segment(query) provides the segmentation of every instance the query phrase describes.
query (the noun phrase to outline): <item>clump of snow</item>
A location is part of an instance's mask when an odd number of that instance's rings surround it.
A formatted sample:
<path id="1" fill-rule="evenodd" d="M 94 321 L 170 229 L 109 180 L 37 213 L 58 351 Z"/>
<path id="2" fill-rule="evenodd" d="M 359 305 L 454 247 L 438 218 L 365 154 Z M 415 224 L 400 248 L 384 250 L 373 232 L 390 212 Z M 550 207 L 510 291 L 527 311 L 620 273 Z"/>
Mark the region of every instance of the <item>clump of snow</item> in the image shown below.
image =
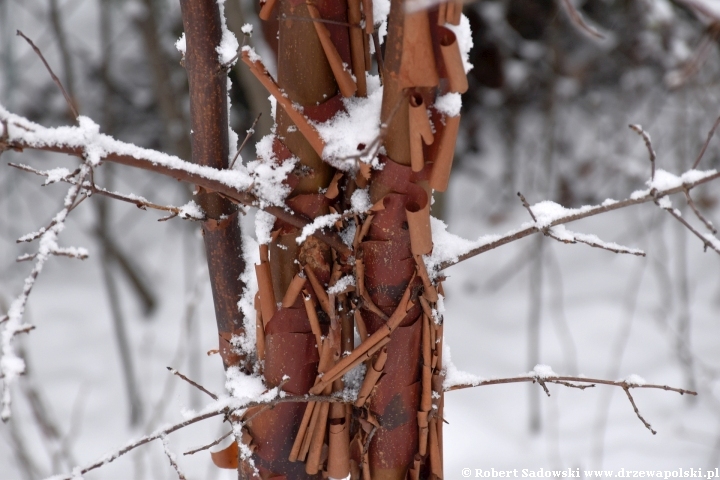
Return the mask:
<path id="1" fill-rule="evenodd" d="M 69 176 L 71 172 L 66 168 L 59 167 L 54 169 L 48 170 L 45 172 L 46 176 L 46 180 L 43 185 L 49 185 L 63 180 Z"/>
<path id="2" fill-rule="evenodd" d="M 537 364 L 534 368 L 528 375 L 535 378 L 544 379 L 560 376 L 556 374 L 550 366 L 541 364 Z"/>
<path id="3" fill-rule="evenodd" d="M 344 244 L 350 247 L 354 244 L 353 243 L 357 229 L 357 226 L 354 219 L 350 219 L 346 228 L 339 233 L 340 236 Z"/>
<path id="4" fill-rule="evenodd" d="M 270 392 L 266 392 L 267 388 L 263 382 L 262 377 L 243 373 L 237 366 L 232 366 L 227 369 L 225 386 L 227 390 L 233 398 L 248 401 L 246 402 L 262 401 Z M 272 394 L 268 398 L 274 398 L 277 394 L 271 390 Z"/>
<path id="5" fill-rule="evenodd" d="M 342 277 L 331 287 L 327 290 L 327 294 L 336 295 L 344 291 L 347 287 L 355 285 L 355 279 L 353 275 L 347 275 Z"/>
<path id="6" fill-rule="evenodd" d="M 629 385 L 640 386 L 647 384 L 646 380 L 640 376 L 635 374 L 632 374 L 621 380 L 619 380 Z"/>
<path id="7" fill-rule="evenodd" d="M 175 48 L 183 55 L 185 55 L 186 51 L 186 40 L 185 33 L 183 32 L 180 37 L 175 43 Z"/>
<path id="8" fill-rule="evenodd" d="M 482 246 L 500 238 L 500 235 L 484 235 L 474 241 L 462 238 L 447 231 L 447 224 L 440 220 L 431 216 L 431 228 L 433 240 L 433 249 L 431 254 L 423 257 L 429 274 L 432 276 L 437 274 L 437 270 L 442 263 L 449 261 L 455 261 L 462 255 L 474 249 Z"/>
<path id="9" fill-rule="evenodd" d="M 271 240 L 271 233 L 274 225 L 275 219 L 273 215 L 261 210 L 256 212 L 255 221 L 255 229 L 257 241 L 260 244 L 269 244 Z"/>
<path id="10" fill-rule="evenodd" d="M 460 22 L 457 26 L 449 24 L 444 25 L 455 33 L 460 50 L 465 72 L 469 72 L 473 67 L 469 60 L 469 53 L 473 46 L 472 34 L 469 19 L 463 14 Z"/>
<path id="11" fill-rule="evenodd" d="M 447 344 L 443 343 L 442 351 L 445 376 L 443 383 L 443 389 L 446 390 L 452 387 L 460 385 L 471 385 L 476 386 L 483 382 L 485 379 L 476 375 L 466 372 L 458 370 L 456 366 L 452 363 L 450 349 Z"/>
<path id="12" fill-rule="evenodd" d="M 192 200 L 181 207 L 178 215 L 182 218 L 187 219 L 201 220 L 205 218 L 205 213 L 199 205 Z"/>
<path id="13" fill-rule="evenodd" d="M 216 0 L 219 8 L 221 21 L 222 35 L 220 44 L 215 48 L 219 55 L 218 58 L 221 65 L 229 64 L 232 60 L 234 64 L 237 60 L 236 56 L 239 48 L 239 42 L 233 33 L 227 28 L 224 7 L 225 0 Z"/>
<path id="14" fill-rule="evenodd" d="M 252 62 L 257 62 L 262 60 L 260 56 L 255 52 L 254 48 L 251 47 L 247 45 L 246 45 L 242 47 L 242 52 L 247 53 L 249 58 Z"/>
<path id="15" fill-rule="evenodd" d="M 247 23 L 241 27 L 241 31 L 244 35 L 251 36 L 253 32 L 253 27 L 251 24 Z"/>
<path id="16" fill-rule="evenodd" d="M 358 154 L 360 145 L 368 145 L 377 138 L 380 132 L 380 126 L 379 122 L 382 102 L 382 90 L 373 75 L 368 75 L 368 97 L 364 98 L 355 97 L 348 99 L 343 99 L 346 111 L 340 112 L 327 122 L 319 123 L 312 122 L 325 143 L 323 157 L 335 167 L 345 171 L 353 171 L 357 165 L 357 161 L 349 158 Z"/>
<path id="17" fill-rule="evenodd" d="M 550 233 L 559 240 L 572 243 L 579 242 L 587 244 L 592 246 L 617 252 L 644 256 L 645 255 L 644 251 L 637 249 L 621 245 L 614 242 L 607 242 L 592 234 L 588 234 L 573 232 L 569 230 L 563 225 L 558 225 L 550 228 Z"/>
<path id="18" fill-rule="evenodd" d="M 364 362 L 361 363 L 349 371 L 342 377 L 344 385 L 343 398 L 349 401 L 355 401 L 356 399 L 365 376 L 366 370 L 366 366 Z"/>
<path id="19" fill-rule="evenodd" d="M 247 354 L 255 353 L 256 344 L 256 312 L 254 302 L 258 288 L 257 279 L 254 266 L 260 262 L 258 241 L 249 236 L 243 236 L 243 259 L 245 263 L 245 268 L 243 272 L 240 276 L 240 280 L 246 285 L 238 302 L 238 307 L 243 315 L 244 332 L 242 336 L 233 339 L 238 348 Z M 257 214 L 263 213 L 258 211 Z"/>
<path id="20" fill-rule="evenodd" d="M 353 211 L 358 213 L 362 213 L 367 212 L 373 206 L 370 199 L 369 188 L 364 189 L 359 189 L 355 190 L 351 196 L 351 206 Z"/>
<path id="21" fill-rule="evenodd" d="M 442 113 L 448 116 L 453 117 L 459 115 L 461 108 L 462 104 L 461 95 L 458 93 L 449 93 L 437 97 L 434 105 L 437 110 Z"/>
<path id="22" fill-rule="evenodd" d="M 304 226 L 302 231 L 300 235 L 296 238 L 296 242 L 300 244 L 306 240 L 308 236 L 312 235 L 315 232 L 324 228 L 332 226 L 335 222 L 341 218 L 341 215 L 336 213 L 332 213 L 315 218 L 313 222 L 309 224 Z"/>

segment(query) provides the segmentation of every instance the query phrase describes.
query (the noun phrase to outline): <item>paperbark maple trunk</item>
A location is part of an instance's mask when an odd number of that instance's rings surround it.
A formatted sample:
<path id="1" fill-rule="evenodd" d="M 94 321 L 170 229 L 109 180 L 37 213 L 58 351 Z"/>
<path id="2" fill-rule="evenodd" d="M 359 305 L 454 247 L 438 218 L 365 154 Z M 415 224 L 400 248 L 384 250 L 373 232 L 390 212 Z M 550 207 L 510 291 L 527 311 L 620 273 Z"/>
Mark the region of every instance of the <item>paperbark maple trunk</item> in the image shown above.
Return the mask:
<path id="1" fill-rule="evenodd" d="M 238 477 L 301 479 L 319 478 L 324 471 L 330 478 L 393 480 L 442 477 L 442 325 L 434 310 L 439 285 L 429 279 L 421 256 L 432 252 L 429 212 L 431 188 L 445 190 L 459 116 L 444 115 L 433 107 L 437 95 L 457 90 L 457 64 L 446 64 L 444 47 L 458 50 L 453 34 L 441 25 L 459 17 L 459 9 L 447 6 L 408 14 L 402 0 L 392 0 L 383 74 L 384 88 L 380 123 L 387 124 L 380 161 L 383 168 L 371 172 L 366 164 L 354 172 L 337 172 L 322 158 L 323 142 L 309 121 L 324 122 L 346 108 L 341 98 L 365 94 L 369 27 L 356 23 L 371 7 L 371 1 L 345 0 L 267 0 L 259 16 L 278 19 L 278 51 L 277 85 L 247 51 L 242 59 L 278 100 L 272 149 L 275 163 L 297 162 L 286 182 L 292 191 L 285 200 L 293 216 L 277 210 L 269 243 L 260 246 L 260 264 L 255 266 L 259 287 L 257 298 L 257 359 L 268 387 L 280 386 L 290 395 L 327 394 L 344 389 L 342 375 L 365 360 L 368 373 L 356 406 L 338 403 L 281 403 L 270 409 L 254 408 L 244 414 L 245 442 L 252 446 L 256 472 L 240 459 Z M 190 81 L 194 162 L 226 169 L 228 153 L 226 84 L 215 52 L 222 34 L 215 0 L 181 0 L 187 45 L 185 61 Z M 230 338 L 243 330 L 236 303 L 243 286 L 238 278 L 243 268 L 237 214 L 227 198 L 201 189 L 197 197 L 209 218 L 203 226 L 225 368 L 244 362 L 231 351 Z M 355 238 L 345 246 L 325 235 L 310 236 L 298 244 L 299 218 L 309 221 L 330 213 L 348 213 L 352 195 L 357 188 L 367 188 L 374 209 L 339 218 L 329 230 L 340 231 L 355 225 Z M 355 287 L 329 291 L 345 274 L 355 277 Z M 354 353 L 356 328 L 361 340 Z"/>

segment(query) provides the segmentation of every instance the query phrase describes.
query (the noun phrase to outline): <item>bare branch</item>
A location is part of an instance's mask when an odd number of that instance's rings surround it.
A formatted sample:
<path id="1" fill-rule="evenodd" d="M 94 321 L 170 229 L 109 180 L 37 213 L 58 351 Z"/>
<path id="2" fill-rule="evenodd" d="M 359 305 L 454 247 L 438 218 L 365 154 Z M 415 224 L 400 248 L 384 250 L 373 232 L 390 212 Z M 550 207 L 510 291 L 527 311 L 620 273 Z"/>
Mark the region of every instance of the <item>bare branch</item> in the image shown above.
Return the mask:
<path id="1" fill-rule="evenodd" d="M 205 393 L 209 396 L 214 400 L 218 400 L 218 396 L 208 390 L 204 387 L 198 384 L 181 373 L 171 367 L 165 367 L 173 374 L 184 380 L 201 391 Z"/>
<path id="2" fill-rule="evenodd" d="M 697 158 L 693 164 L 692 169 L 696 169 L 703 157 L 716 130 L 720 124 L 720 117 L 718 117 L 712 127 L 708 133 L 707 138 Z"/>
<path id="3" fill-rule="evenodd" d="M 517 194 L 521 201 L 523 206 L 529 213 L 534 222 L 537 222 L 537 219 L 532 211 L 529 204 L 524 196 L 521 192 L 517 192 Z"/>
<path id="4" fill-rule="evenodd" d="M 233 434 L 232 430 L 210 443 L 201 447 L 188 451 L 183 453 L 183 455 L 191 455 L 210 448 L 220 443 L 226 438 Z"/>
<path id="5" fill-rule="evenodd" d="M 577 10 L 573 4 L 571 0 L 562 0 L 562 5 L 564 6 L 565 10 L 573 24 L 575 24 L 580 30 L 585 32 L 591 36 L 598 39 L 603 39 L 606 37 L 596 29 L 585 22 L 585 21 L 581 15 Z"/>
<path id="6" fill-rule="evenodd" d="M 181 471 L 177 463 L 176 457 L 174 453 L 170 451 L 168 441 L 166 435 L 162 435 L 161 440 L 163 447 L 164 452 L 168 459 L 171 465 L 176 472 L 180 480 L 187 480 L 185 476 Z"/>
<path id="7" fill-rule="evenodd" d="M 649 154 L 649 159 L 651 163 L 651 181 L 654 181 L 655 177 L 655 166 L 656 154 L 653 148 L 651 140 L 649 134 L 643 130 L 641 125 L 637 124 L 630 124 L 628 127 L 640 135 L 644 141 Z"/>
<path id="8" fill-rule="evenodd" d="M 624 386 L 622 387 L 626 394 L 637 416 L 645 426 L 654 436 L 657 433 L 651 426 L 644 418 L 640 413 L 638 408 L 629 390 L 629 386 Z"/>
<path id="9" fill-rule="evenodd" d="M 179 216 L 184 219 L 203 221 L 205 217 L 195 217 L 187 214 L 182 207 L 178 207 L 170 205 L 161 205 L 153 203 L 142 197 L 134 195 L 127 195 L 110 191 L 95 184 L 90 182 L 85 182 L 82 187 L 92 194 L 96 194 L 108 197 L 117 200 L 132 204 L 143 210 L 149 209 L 170 212 L 170 216 L 158 220 L 162 221 Z M 31 173 L 48 178 L 52 176 L 52 171 L 39 170 L 24 164 L 8 163 L 9 166 Z M 79 183 L 70 175 L 58 179 L 48 180 L 45 185 L 58 182 L 64 182 L 75 186 Z"/>
<path id="10" fill-rule="evenodd" d="M 702 214 L 696 206 L 688 190 L 684 191 L 686 198 L 688 204 L 692 210 L 701 222 L 705 225 L 708 230 L 714 234 L 717 234 L 717 230 L 714 226 L 711 221 L 710 221 L 705 217 Z"/>
<path id="11" fill-rule="evenodd" d="M 79 115 L 73 103 L 71 98 L 64 87 L 59 79 L 55 74 L 47 62 L 39 48 L 33 43 L 34 42 L 19 30 L 17 30 L 16 34 L 26 40 L 28 44 L 32 47 L 35 52 L 40 58 L 44 65 L 54 81 L 61 91 L 67 103 L 69 108 L 74 116 L 76 119 Z"/>
<path id="12" fill-rule="evenodd" d="M 104 456 L 99 460 L 89 465 L 74 469 L 73 473 L 62 476 L 53 476 L 51 480 L 72 480 L 76 474 L 82 475 L 112 462 L 121 456 L 135 449 L 176 431 L 198 422 L 221 415 L 236 415 L 237 410 L 244 411 L 255 406 L 271 406 L 283 403 L 299 403 L 316 402 L 345 403 L 352 404 L 355 400 L 346 400 L 338 396 L 320 396 L 312 395 L 292 396 L 288 395 L 283 397 L 276 397 L 267 401 L 252 402 L 234 407 L 225 406 L 205 413 L 199 414 L 184 421 L 157 431 L 140 439 L 130 442 L 120 449 Z"/>
<path id="13" fill-rule="evenodd" d="M 246 136 L 241 144 L 238 149 L 233 159 L 228 168 L 232 169 L 238 157 L 240 156 L 241 152 L 249 140 L 255 132 L 255 127 L 259 120 L 262 115 L 262 112 L 260 112 L 255 119 L 251 126 L 247 131 Z"/>
<path id="14" fill-rule="evenodd" d="M 672 207 L 668 199 L 667 205 L 663 205 L 662 198 L 655 202 L 659 207 L 666 211 L 702 241 L 705 249 L 710 248 L 720 254 L 720 241 L 711 235 L 710 234 L 704 235 L 698 231 L 682 217 L 679 211 Z"/>
<path id="15" fill-rule="evenodd" d="M 682 394 L 697 395 L 697 392 L 669 386 L 665 385 L 632 383 L 631 381 L 623 380 L 615 381 L 582 377 L 570 376 L 556 376 L 531 374 L 521 376 L 479 381 L 471 383 L 458 384 L 449 386 L 443 389 L 446 392 L 461 389 L 483 386 L 502 384 L 527 382 L 538 383 L 544 390 L 549 397 L 550 393 L 545 383 L 553 383 L 569 387 L 582 389 L 593 387 L 598 384 L 620 387 L 624 390 L 636 414 L 641 421 L 654 435 L 656 432 L 640 413 L 629 389 L 638 388 L 659 389 L 668 391 L 672 391 Z"/>
<path id="16" fill-rule="evenodd" d="M 574 209 L 567 209 L 567 215 L 556 218 L 549 222 L 547 228 L 568 223 L 600 214 L 650 202 L 654 202 L 656 197 L 660 197 L 691 190 L 698 186 L 720 178 L 720 172 L 712 170 L 706 172 L 699 178 L 692 180 L 683 180 L 682 184 L 652 192 L 648 190 L 636 193 L 629 198 L 619 201 L 606 201 L 599 205 Z M 478 246 L 453 258 L 440 261 L 435 270 L 441 270 L 478 255 L 542 231 L 545 226 L 530 225 L 509 232 L 501 236 L 495 237 L 488 241 L 480 242 Z M 703 236 L 703 242 L 707 244 L 707 239 Z"/>

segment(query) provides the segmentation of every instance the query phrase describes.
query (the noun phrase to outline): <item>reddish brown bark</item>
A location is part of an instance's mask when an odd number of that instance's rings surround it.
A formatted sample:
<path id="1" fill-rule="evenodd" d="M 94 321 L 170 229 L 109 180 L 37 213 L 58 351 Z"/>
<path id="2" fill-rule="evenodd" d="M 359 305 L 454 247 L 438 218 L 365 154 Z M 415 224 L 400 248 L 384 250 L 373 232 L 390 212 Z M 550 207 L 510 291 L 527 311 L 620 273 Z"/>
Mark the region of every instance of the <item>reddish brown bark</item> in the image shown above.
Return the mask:
<path id="1" fill-rule="evenodd" d="M 190 95 L 192 162 L 219 169 L 227 168 L 229 151 L 227 98 L 227 80 L 221 70 L 216 49 L 222 37 L 221 19 L 217 3 L 213 0 L 180 0 L 187 47 L 185 55 L 185 66 L 188 74 Z M 237 219 L 237 208 L 229 199 L 209 189 L 198 187 L 196 199 L 208 218 L 202 225 L 219 335 L 220 349 L 225 367 L 239 363 L 240 359 L 233 354 L 229 341 L 233 335 L 242 333 L 243 322 L 236 303 L 245 285 L 238 279 L 244 269 L 240 228 Z"/>

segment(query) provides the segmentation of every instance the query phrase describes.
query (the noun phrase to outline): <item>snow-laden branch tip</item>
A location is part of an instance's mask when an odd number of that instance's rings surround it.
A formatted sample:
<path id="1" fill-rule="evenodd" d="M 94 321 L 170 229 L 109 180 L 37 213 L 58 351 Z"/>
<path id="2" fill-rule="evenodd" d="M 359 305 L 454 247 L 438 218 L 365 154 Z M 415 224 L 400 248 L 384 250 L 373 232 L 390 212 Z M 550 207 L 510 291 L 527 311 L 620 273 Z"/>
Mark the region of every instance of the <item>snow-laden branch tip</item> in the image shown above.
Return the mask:
<path id="1" fill-rule="evenodd" d="M 546 201 L 530 206 L 537 221 L 527 222 L 504 234 L 484 235 L 475 240 L 464 239 L 448 232 L 446 223 L 431 217 L 431 224 L 433 235 L 433 249 L 432 254 L 424 257 L 428 272 L 435 275 L 441 270 L 488 251 L 537 233 L 541 233 L 554 227 L 596 215 L 658 200 L 670 195 L 689 191 L 698 186 L 719 179 L 720 173 L 716 170 L 690 170 L 678 176 L 658 169 L 653 180 L 646 182 L 649 188 L 633 192 L 630 197 L 623 200 L 615 200 L 609 199 L 597 205 L 588 205 L 577 208 L 566 208 L 554 202 Z M 701 235 L 705 240 L 705 245 L 720 246 L 720 241 L 711 235 Z M 605 245 L 624 249 L 623 253 L 640 254 L 636 250 L 610 243 Z M 579 237 L 573 234 L 576 241 L 585 240 L 595 240 L 594 236 Z"/>
<path id="2" fill-rule="evenodd" d="M 25 323 L 23 319 L 26 306 L 31 292 L 39 275 L 43 269 L 45 263 L 51 255 L 63 255 L 81 258 L 88 253 L 83 249 L 62 248 L 57 245 L 58 235 L 63 231 L 67 216 L 77 203 L 81 190 L 77 184 L 82 184 L 91 172 L 91 161 L 86 158 L 76 173 L 77 177 L 76 185 L 71 185 L 64 198 L 63 207 L 53 218 L 48 226 L 39 231 L 22 237 L 29 240 L 39 239 L 38 251 L 24 259 L 33 259 L 35 263 L 30 273 L 26 278 L 21 293 L 11 302 L 5 321 L 1 322 L 2 328 L 0 335 L 0 375 L 3 379 L 3 386 L 0 417 L 3 421 L 7 421 L 11 416 L 11 394 L 10 389 L 15 379 L 25 371 L 25 362 L 15 352 L 13 341 L 16 335 L 27 332 L 33 328 L 30 324 Z"/>

